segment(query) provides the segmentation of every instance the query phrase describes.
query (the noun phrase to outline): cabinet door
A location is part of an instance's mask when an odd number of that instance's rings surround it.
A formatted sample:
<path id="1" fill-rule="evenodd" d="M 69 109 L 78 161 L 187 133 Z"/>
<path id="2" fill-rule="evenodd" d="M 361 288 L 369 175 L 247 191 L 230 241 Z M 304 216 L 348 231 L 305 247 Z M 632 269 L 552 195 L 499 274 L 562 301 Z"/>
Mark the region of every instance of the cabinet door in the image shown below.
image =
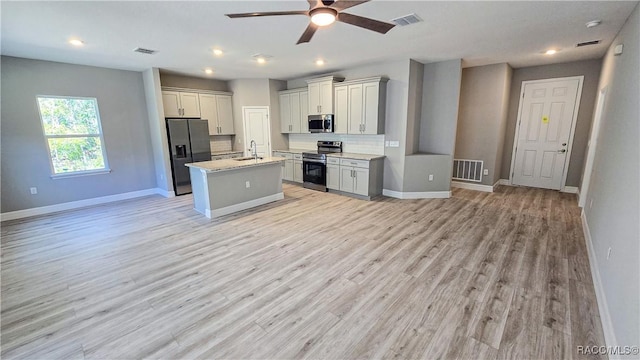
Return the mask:
<path id="1" fill-rule="evenodd" d="M 333 114 L 333 95 L 334 97 L 333 88 L 333 81 L 328 81 L 319 83 L 320 89 L 320 114 Z"/>
<path id="2" fill-rule="evenodd" d="M 234 127 L 234 123 L 232 105 L 232 97 L 228 95 L 216 95 L 217 110 L 218 124 L 220 130 L 219 134 L 224 135 L 231 135 L 235 134 Z"/>
<path id="3" fill-rule="evenodd" d="M 289 181 L 293 181 L 293 160 L 286 160 L 285 163 L 285 168 L 284 179 Z"/>
<path id="4" fill-rule="evenodd" d="M 162 98 L 165 118 L 169 118 L 182 117 L 180 110 L 180 97 L 179 92 L 167 91 L 162 91 Z"/>
<path id="5" fill-rule="evenodd" d="M 363 88 L 362 84 L 357 84 L 353 85 L 348 85 L 348 120 L 349 128 L 348 132 L 351 134 L 362 134 L 363 103 Z"/>
<path id="6" fill-rule="evenodd" d="M 294 165 L 293 170 L 293 181 L 298 183 L 302 183 L 303 181 L 303 166 L 302 161 L 294 161 L 293 164 Z"/>
<path id="7" fill-rule="evenodd" d="M 360 194 L 358 195 L 368 196 L 369 184 L 369 169 L 357 168 L 353 168 L 354 174 L 355 175 L 353 184 L 354 186 L 353 193 Z"/>
<path id="8" fill-rule="evenodd" d="M 199 118 L 201 117 L 198 93 L 190 93 L 180 92 L 180 103 L 183 110 L 183 117 L 192 118 Z"/>
<path id="9" fill-rule="evenodd" d="M 346 192 L 354 192 L 354 188 L 353 167 L 340 166 L 340 190 Z"/>
<path id="10" fill-rule="evenodd" d="M 321 114 L 320 109 L 321 102 L 320 97 L 320 87 L 319 83 L 313 83 L 308 85 L 308 106 L 309 110 L 308 114 L 311 115 Z"/>
<path id="11" fill-rule="evenodd" d="M 327 164 L 327 177 L 326 181 L 327 185 L 327 188 L 336 190 L 340 190 L 340 169 L 339 165 Z"/>
<path id="12" fill-rule="evenodd" d="M 289 94 L 280 94 L 279 99 L 280 97 L 280 109 L 281 133 L 291 133 L 291 105 L 290 98 Z"/>
<path id="13" fill-rule="evenodd" d="M 300 133 L 309 133 L 308 122 L 309 107 L 308 103 L 308 91 L 300 92 Z"/>
<path id="14" fill-rule="evenodd" d="M 379 116 L 378 112 L 379 106 L 379 96 L 380 84 L 376 82 L 374 83 L 367 83 L 363 84 L 363 117 L 362 121 L 363 125 L 363 134 L 378 134 L 378 126 Z"/>
<path id="15" fill-rule="evenodd" d="M 334 100 L 335 104 L 334 111 L 334 132 L 340 134 L 348 134 L 348 86 L 336 86 L 334 91 L 335 95 Z"/>
<path id="16" fill-rule="evenodd" d="M 215 95 L 205 94 L 199 94 L 199 98 L 201 113 L 201 118 L 208 120 L 209 132 L 210 135 L 216 135 L 220 134 L 218 123 L 218 108 Z"/>
<path id="17" fill-rule="evenodd" d="M 301 117 L 300 110 L 300 93 L 296 92 L 297 93 L 290 93 L 289 96 L 291 109 L 290 107 L 290 126 L 291 124 L 290 131 L 292 133 L 300 133 L 300 115 Z"/>

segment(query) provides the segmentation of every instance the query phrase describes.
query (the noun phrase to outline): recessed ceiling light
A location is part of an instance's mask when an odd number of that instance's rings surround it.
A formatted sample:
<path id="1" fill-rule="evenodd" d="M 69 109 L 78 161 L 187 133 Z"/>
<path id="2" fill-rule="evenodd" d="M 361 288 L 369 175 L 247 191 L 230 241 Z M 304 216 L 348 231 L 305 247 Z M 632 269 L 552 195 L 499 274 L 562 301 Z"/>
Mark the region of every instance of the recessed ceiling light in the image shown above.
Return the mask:
<path id="1" fill-rule="evenodd" d="M 77 46 L 83 46 L 84 44 L 84 42 L 78 39 L 72 39 L 70 41 L 69 39 L 69 43 L 72 45 Z"/>
<path id="2" fill-rule="evenodd" d="M 549 49 L 551 50 L 548 50 L 544 53 L 547 55 L 553 55 L 557 53 L 557 50 L 553 49 Z"/>
<path id="3" fill-rule="evenodd" d="M 326 63 L 325 62 L 323 59 L 317 59 L 315 62 L 316 65 L 318 66 L 322 66 Z"/>
<path id="4" fill-rule="evenodd" d="M 223 55 L 223 51 L 220 49 L 217 48 L 213 49 L 213 51 L 214 55 L 218 56 L 222 56 Z"/>
<path id="5" fill-rule="evenodd" d="M 311 10 L 309 14 L 311 17 L 311 22 L 318 26 L 326 26 L 331 24 L 336 20 L 337 11 L 331 8 L 322 7 Z"/>
<path id="6" fill-rule="evenodd" d="M 259 53 L 251 56 L 260 64 L 264 64 L 268 61 L 267 60 L 273 57 L 272 55 L 268 55 Z"/>
<path id="7" fill-rule="evenodd" d="M 585 24 L 587 28 L 592 28 L 597 26 L 601 24 L 602 21 L 600 20 L 593 20 L 591 21 L 590 21 Z"/>
<path id="8" fill-rule="evenodd" d="M 204 72 L 207 74 L 213 74 L 213 70 L 211 68 L 207 68 L 203 70 L 205 71 Z"/>

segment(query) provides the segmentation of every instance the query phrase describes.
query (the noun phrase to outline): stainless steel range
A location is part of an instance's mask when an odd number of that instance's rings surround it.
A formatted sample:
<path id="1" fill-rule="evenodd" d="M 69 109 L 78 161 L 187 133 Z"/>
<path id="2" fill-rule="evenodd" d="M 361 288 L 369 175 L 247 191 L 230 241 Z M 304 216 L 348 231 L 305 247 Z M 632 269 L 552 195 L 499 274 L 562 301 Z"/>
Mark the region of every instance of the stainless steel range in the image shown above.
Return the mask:
<path id="1" fill-rule="evenodd" d="M 317 151 L 313 152 L 306 152 L 302 153 L 303 165 L 303 187 L 326 192 L 327 191 L 326 182 L 327 168 L 326 170 L 327 154 L 332 153 L 342 153 L 342 141 L 317 141 Z"/>

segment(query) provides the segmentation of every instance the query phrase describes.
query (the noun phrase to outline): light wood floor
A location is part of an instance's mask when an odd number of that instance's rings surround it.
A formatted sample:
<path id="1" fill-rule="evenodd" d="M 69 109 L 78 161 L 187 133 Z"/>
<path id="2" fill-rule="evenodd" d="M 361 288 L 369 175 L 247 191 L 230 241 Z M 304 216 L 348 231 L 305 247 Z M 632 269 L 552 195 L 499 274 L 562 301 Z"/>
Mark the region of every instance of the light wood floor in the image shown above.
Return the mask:
<path id="1" fill-rule="evenodd" d="M 394 358 L 541 359 L 580 358 L 575 347 L 604 344 L 575 195 L 503 186 L 494 194 L 455 189 L 452 199 L 400 200 L 385 198 L 370 202 L 285 185 L 286 200 L 212 221 L 192 211 L 191 196 L 166 199 L 156 196 L 2 224 L 2 281 L 1 326 L 2 358 L 290 358 L 343 359 Z"/>

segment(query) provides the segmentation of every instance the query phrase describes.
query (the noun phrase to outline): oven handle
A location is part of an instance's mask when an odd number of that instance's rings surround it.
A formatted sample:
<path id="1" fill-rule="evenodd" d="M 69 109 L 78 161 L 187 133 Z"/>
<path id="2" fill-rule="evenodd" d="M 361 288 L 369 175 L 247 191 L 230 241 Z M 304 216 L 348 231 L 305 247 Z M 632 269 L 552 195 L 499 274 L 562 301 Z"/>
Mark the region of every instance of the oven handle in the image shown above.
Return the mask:
<path id="1" fill-rule="evenodd" d="M 303 157 L 303 162 L 308 162 L 315 163 L 326 164 L 326 161 L 320 160 L 304 159 Z"/>

